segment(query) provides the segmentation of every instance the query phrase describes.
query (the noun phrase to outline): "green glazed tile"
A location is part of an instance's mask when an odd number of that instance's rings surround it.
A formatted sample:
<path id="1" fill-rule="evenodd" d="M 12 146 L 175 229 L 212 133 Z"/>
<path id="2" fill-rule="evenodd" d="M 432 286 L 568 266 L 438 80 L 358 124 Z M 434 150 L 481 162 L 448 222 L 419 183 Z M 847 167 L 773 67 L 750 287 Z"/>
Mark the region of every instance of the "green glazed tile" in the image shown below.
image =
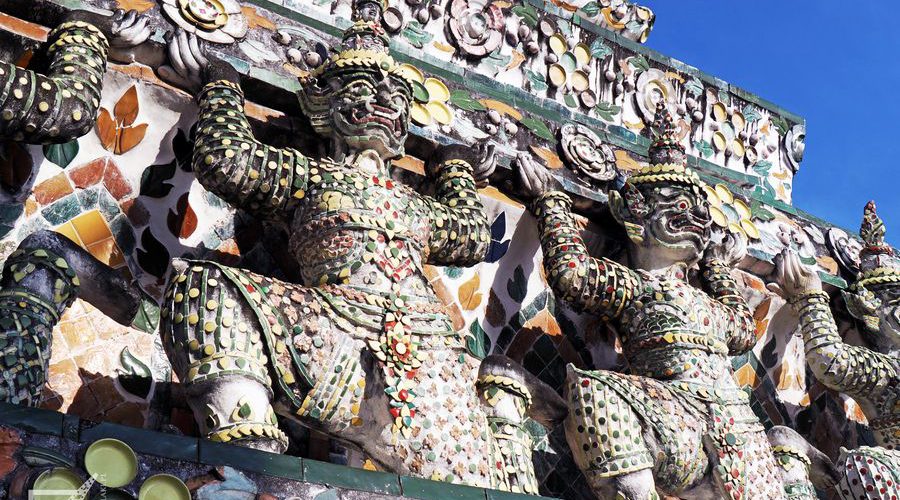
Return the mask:
<path id="1" fill-rule="evenodd" d="M 401 476 L 400 480 L 404 496 L 426 500 L 432 500 L 436 499 L 447 500 L 486 500 L 486 494 L 484 489 L 411 477 Z"/>
<path id="2" fill-rule="evenodd" d="M 306 459 L 303 463 L 304 481 L 312 483 L 317 483 L 338 487 L 390 495 L 400 495 L 401 491 L 399 478 L 396 474 L 366 470 Z"/>
<path id="3" fill-rule="evenodd" d="M 0 424 L 6 425 L 29 432 L 59 436 L 62 434 L 63 414 L 50 410 L 15 405 L 7 403 L 0 403 Z"/>
<path id="4" fill-rule="evenodd" d="M 303 481 L 303 459 L 296 457 L 266 452 L 239 446 L 214 442 L 202 439 L 199 442 L 199 463 L 210 465 L 228 465 L 243 471 L 249 471 L 296 480 Z"/>

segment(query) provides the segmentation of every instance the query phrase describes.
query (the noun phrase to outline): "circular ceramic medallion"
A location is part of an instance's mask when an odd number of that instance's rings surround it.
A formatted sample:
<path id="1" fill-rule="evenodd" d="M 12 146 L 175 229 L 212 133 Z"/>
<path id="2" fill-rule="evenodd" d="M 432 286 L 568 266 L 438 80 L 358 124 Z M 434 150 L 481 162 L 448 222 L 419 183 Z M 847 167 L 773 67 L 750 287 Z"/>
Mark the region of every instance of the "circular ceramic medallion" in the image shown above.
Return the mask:
<path id="1" fill-rule="evenodd" d="M 133 450 L 125 443 L 116 439 L 107 438 L 96 441 L 89 446 L 85 453 L 84 464 L 87 472 L 100 483 L 108 487 L 117 488 L 125 485 L 131 482 L 137 474 L 137 459 Z"/>
<path id="2" fill-rule="evenodd" d="M 35 498 L 50 500 L 68 500 L 71 495 L 67 493 L 53 494 L 52 491 L 57 491 L 76 490 L 82 486 L 83 480 L 72 470 L 65 468 L 54 468 L 43 472 L 35 480 L 32 490 L 35 494 Z"/>
<path id="3" fill-rule="evenodd" d="M 190 492 L 184 482 L 174 476 L 166 474 L 158 474 L 147 479 L 142 485 L 139 492 L 139 500 L 191 500 Z"/>
<path id="4" fill-rule="evenodd" d="M 655 68 L 652 68 L 643 72 L 638 76 L 636 98 L 638 107 L 645 122 L 649 123 L 653 121 L 655 115 L 657 104 L 661 101 L 668 103 L 674 102 L 674 89 L 663 71 Z"/>
<path id="5" fill-rule="evenodd" d="M 183 29 L 203 39 L 217 43 L 231 43 L 245 36 L 249 28 L 248 22 L 241 10 L 241 5 L 235 0 L 163 0 L 163 10 L 170 19 Z"/>
<path id="6" fill-rule="evenodd" d="M 610 146 L 604 144 L 594 132 L 580 124 L 567 123 L 560 129 L 562 151 L 567 164 L 574 172 L 599 181 L 608 181 L 616 177 L 617 172 L 614 153 Z"/>

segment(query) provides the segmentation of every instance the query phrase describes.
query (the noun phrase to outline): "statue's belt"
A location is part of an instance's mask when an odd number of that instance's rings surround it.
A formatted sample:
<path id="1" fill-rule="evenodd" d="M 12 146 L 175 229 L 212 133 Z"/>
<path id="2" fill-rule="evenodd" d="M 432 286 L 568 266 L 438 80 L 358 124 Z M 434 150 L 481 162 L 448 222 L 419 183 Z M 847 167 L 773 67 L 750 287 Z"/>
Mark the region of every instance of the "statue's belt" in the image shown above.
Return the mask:
<path id="1" fill-rule="evenodd" d="M 390 239 L 402 239 L 418 246 L 417 234 L 404 224 L 383 216 L 373 216 L 370 209 L 351 209 L 323 212 L 310 215 L 298 229 L 297 233 L 301 235 L 317 235 L 314 237 L 300 239 L 305 243 L 315 243 L 321 239 L 321 235 L 336 231 L 350 230 L 369 231 L 374 230 L 385 234 Z"/>
<path id="2" fill-rule="evenodd" d="M 696 399 L 709 403 L 714 403 L 724 405 L 742 405 L 749 404 L 750 398 L 748 393 L 744 390 L 738 387 L 728 388 L 717 388 L 703 383 L 688 381 L 671 381 L 666 384 L 671 388 L 683 393 L 685 393 Z"/>
<path id="3" fill-rule="evenodd" d="M 719 339 L 713 338 L 706 334 L 683 331 L 667 331 L 665 332 L 658 332 L 635 339 L 625 340 L 623 348 L 628 352 L 634 352 L 636 357 L 643 351 L 666 348 L 700 349 L 709 353 L 726 355 L 728 351 L 727 345 Z"/>

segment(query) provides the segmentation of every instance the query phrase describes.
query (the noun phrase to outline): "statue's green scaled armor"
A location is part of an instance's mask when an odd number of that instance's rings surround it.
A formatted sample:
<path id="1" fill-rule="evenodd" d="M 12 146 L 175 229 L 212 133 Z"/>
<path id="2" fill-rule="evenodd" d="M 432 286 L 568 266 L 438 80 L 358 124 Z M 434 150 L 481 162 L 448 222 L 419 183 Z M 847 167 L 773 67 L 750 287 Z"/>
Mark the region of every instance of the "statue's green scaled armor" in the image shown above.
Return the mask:
<path id="1" fill-rule="evenodd" d="M 47 53 L 50 63 L 47 75 L 23 69 L 9 63 L 0 63 L 0 135 L 28 143 L 43 143 L 66 142 L 85 134 L 91 129 L 99 107 L 103 76 L 106 69 L 109 44 L 105 35 L 95 25 L 82 21 L 70 21 L 59 25 L 49 34 Z"/>

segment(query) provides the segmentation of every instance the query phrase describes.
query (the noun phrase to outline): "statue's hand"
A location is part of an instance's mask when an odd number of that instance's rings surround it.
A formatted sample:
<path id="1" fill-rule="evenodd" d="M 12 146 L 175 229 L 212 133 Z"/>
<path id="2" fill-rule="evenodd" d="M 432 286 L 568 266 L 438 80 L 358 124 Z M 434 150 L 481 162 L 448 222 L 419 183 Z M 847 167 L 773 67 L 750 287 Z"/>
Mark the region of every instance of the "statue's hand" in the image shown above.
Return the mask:
<path id="1" fill-rule="evenodd" d="M 797 253 L 789 249 L 785 249 L 774 258 L 776 268 L 772 276 L 774 283 L 770 283 L 767 288 L 787 299 L 797 296 L 805 292 L 822 289 L 822 283 L 815 269 L 802 263 Z"/>
<path id="2" fill-rule="evenodd" d="M 143 15 L 134 10 L 124 11 L 118 8 L 113 14 L 108 37 L 110 43 L 109 58 L 114 61 L 122 63 L 133 63 L 136 58 L 136 48 L 147 40 L 152 33 L 152 29 L 148 26 L 149 16 Z"/>
<path id="3" fill-rule="evenodd" d="M 224 79 L 237 83 L 239 80 L 237 71 L 229 64 L 217 58 L 210 57 L 195 35 L 186 32 L 182 29 L 178 29 L 171 37 L 168 47 L 169 64 L 159 68 L 159 74 L 165 80 L 192 93 L 198 92 L 206 82 Z"/>
<path id="4" fill-rule="evenodd" d="M 477 158 L 473 164 L 473 176 L 477 187 L 482 188 L 488 185 L 489 179 L 496 169 L 497 163 L 497 159 L 494 145 L 489 143 L 483 143 L 476 148 L 477 154 Z"/>
<path id="5" fill-rule="evenodd" d="M 521 152 L 516 156 L 515 169 L 516 171 L 515 194 L 526 201 L 530 201 L 540 196 L 548 191 L 557 190 L 561 190 L 561 185 L 553 176 L 548 169 L 534 160 L 530 154 Z"/>
<path id="6" fill-rule="evenodd" d="M 149 16 L 143 15 L 134 10 L 125 11 L 117 8 L 112 17 L 111 30 L 109 41 L 111 49 L 125 49 L 134 47 L 141 44 L 148 39 L 152 32 L 151 28 L 148 26 Z"/>
<path id="7" fill-rule="evenodd" d="M 427 174 L 431 177 L 436 177 L 442 165 L 446 162 L 452 160 L 461 160 L 471 164 L 473 171 L 473 176 L 478 187 L 486 186 L 490 177 L 496 169 L 496 158 L 493 144 L 481 144 L 476 147 L 463 144 L 451 144 L 449 145 L 441 145 L 431 156 L 426 168 Z"/>
<path id="8" fill-rule="evenodd" d="M 115 61 L 127 63 L 134 62 L 134 48 L 147 40 L 153 32 L 149 25 L 150 17 L 133 10 L 125 11 L 121 9 L 116 9 L 112 16 L 81 10 L 72 11 L 66 17 L 66 21 L 81 21 L 90 23 L 99 29 L 106 37 L 110 45 L 109 58 Z"/>
<path id="9" fill-rule="evenodd" d="M 734 266 L 746 256 L 747 250 L 747 243 L 745 239 L 730 232 L 720 229 L 716 229 L 711 237 L 711 241 L 705 252 L 702 260 L 705 262 L 716 260 L 724 263 L 730 266 Z"/>

